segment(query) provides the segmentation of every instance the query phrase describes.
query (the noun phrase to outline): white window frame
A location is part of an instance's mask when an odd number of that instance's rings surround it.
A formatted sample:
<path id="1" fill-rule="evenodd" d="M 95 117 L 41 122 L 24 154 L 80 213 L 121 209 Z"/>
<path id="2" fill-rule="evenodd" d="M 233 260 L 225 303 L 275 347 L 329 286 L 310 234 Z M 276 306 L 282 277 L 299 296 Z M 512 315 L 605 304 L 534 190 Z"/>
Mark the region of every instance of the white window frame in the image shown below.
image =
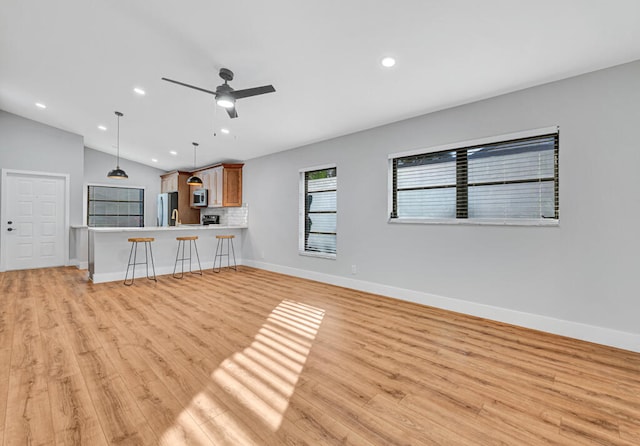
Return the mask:
<path id="1" fill-rule="evenodd" d="M 305 175 L 307 172 L 335 168 L 337 169 L 337 164 L 333 163 L 303 168 L 299 169 L 299 240 L 298 255 L 335 260 L 337 258 L 338 234 L 336 229 L 336 254 L 305 251 L 305 205 L 306 201 L 305 192 Z M 336 219 L 337 217 L 337 188 L 336 186 Z"/>
<path id="2" fill-rule="evenodd" d="M 388 154 L 388 197 L 387 222 L 393 224 L 438 224 L 461 225 L 499 225 L 522 226 L 559 226 L 559 219 L 527 219 L 505 218 L 488 219 L 434 218 L 390 218 L 393 211 L 393 159 L 403 157 L 457 149 L 472 146 L 497 143 L 514 139 L 521 139 L 546 135 L 555 133 L 559 134 L 559 126 L 547 127 L 465 141 L 458 142 L 426 148 Z"/>

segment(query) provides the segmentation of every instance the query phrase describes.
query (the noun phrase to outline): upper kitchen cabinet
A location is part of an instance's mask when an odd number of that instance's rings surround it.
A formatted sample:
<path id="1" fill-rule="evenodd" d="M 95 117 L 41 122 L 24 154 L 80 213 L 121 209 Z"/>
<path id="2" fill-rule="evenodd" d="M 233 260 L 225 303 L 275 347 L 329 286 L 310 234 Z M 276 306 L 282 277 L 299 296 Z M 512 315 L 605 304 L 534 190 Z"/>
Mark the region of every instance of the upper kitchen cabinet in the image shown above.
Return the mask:
<path id="1" fill-rule="evenodd" d="M 242 206 L 242 172 L 243 164 L 233 164 L 223 163 L 193 172 L 204 181 L 202 186 L 192 187 L 192 190 L 203 188 L 207 189 L 208 193 L 208 207 L 227 207 Z"/>
<path id="2" fill-rule="evenodd" d="M 222 206 L 229 207 L 237 206 L 236 207 L 242 206 L 242 172 L 243 164 L 222 164 L 223 171 L 222 174 Z"/>
<path id="3" fill-rule="evenodd" d="M 161 193 L 175 192 L 179 191 L 178 187 L 181 174 L 184 176 L 186 174 L 187 176 L 184 178 L 188 178 L 188 174 L 188 173 L 184 172 L 174 171 L 161 175 Z"/>

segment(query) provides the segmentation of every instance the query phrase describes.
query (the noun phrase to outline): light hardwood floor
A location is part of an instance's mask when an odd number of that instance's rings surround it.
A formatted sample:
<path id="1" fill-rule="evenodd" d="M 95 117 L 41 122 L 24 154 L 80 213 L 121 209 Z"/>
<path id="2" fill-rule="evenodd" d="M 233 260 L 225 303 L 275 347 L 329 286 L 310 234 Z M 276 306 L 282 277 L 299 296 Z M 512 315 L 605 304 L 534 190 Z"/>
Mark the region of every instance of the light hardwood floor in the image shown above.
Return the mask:
<path id="1" fill-rule="evenodd" d="M 640 355 L 346 289 L 241 266 L 238 272 L 227 271 L 177 280 L 163 275 L 157 284 L 141 278 L 130 288 L 118 283 L 93 285 L 85 280 L 86 272 L 65 268 L 0 273 L 0 445 L 184 445 L 462 445 L 636 445 L 640 444 Z"/>

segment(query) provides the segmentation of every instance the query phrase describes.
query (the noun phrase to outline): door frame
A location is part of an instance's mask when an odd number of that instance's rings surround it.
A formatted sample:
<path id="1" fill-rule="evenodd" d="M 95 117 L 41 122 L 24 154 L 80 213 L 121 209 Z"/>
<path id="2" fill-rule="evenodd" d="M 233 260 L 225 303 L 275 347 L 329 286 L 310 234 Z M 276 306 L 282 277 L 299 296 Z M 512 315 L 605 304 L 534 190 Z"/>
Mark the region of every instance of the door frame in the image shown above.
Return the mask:
<path id="1" fill-rule="evenodd" d="M 64 179 L 64 226 L 63 230 L 64 236 L 64 254 L 63 258 L 65 267 L 69 265 L 69 231 L 70 209 L 70 175 L 68 174 L 10 169 L 2 168 L 1 173 L 0 229 L 0 272 L 6 271 L 7 246 L 6 241 L 7 221 L 6 217 L 7 211 L 7 186 L 8 176 L 12 174 L 25 176 L 51 178 L 60 179 Z"/>

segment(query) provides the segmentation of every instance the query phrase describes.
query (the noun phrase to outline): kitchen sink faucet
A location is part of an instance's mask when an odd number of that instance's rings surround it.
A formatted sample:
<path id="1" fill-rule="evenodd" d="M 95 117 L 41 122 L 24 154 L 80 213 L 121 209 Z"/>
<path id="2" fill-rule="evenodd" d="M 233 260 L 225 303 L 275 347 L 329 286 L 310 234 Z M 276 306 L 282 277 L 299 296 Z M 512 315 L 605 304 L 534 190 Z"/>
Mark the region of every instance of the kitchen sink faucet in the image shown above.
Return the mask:
<path id="1" fill-rule="evenodd" d="M 179 213 L 178 209 L 174 209 L 172 213 L 171 219 L 175 219 L 176 223 L 176 226 L 180 225 L 181 223 L 179 219 Z"/>

